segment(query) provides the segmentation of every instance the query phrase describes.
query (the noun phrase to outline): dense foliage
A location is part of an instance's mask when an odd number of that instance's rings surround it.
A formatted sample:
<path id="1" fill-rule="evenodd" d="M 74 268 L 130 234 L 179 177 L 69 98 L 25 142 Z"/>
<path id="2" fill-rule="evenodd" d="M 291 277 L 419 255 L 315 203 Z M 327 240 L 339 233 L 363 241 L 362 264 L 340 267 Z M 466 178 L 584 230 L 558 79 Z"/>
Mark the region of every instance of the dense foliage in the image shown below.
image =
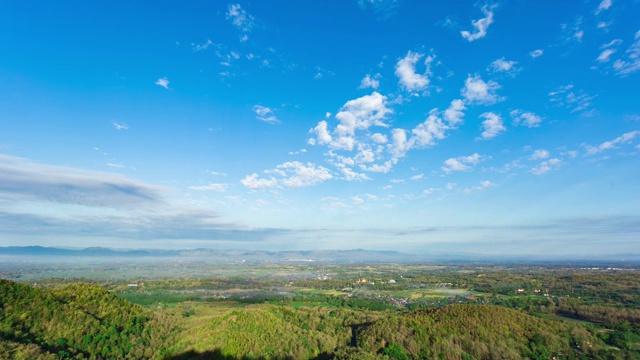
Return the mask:
<path id="1" fill-rule="evenodd" d="M 165 315 L 153 312 L 119 298 L 101 287 L 83 284 L 74 284 L 51 290 L 45 290 L 5 280 L 0 280 L 0 335 L 3 340 L 0 344 L 0 358 L 46 359 L 51 358 L 130 358 L 134 359 L 147 358 L 160 358 L 171 342 L 176 324 L 174 320 Z"/>
<path id="2" fill-rule="evenodd" d="M 421 265 L 336 267 L 290 266 L 279 268 L 272 264 L 268 269 L 250 268 L 257 276 L 194 278 L 142 279 L 131 281 L 98 281 L 77 283 L 78 279 L 45 279 L 32 286 L 0 279 L 0 359 L 216 359 L 552 359 L 640 359 L 640 278 L 636 270 L 623 270 L 537 267 L 425 266 Z"/>

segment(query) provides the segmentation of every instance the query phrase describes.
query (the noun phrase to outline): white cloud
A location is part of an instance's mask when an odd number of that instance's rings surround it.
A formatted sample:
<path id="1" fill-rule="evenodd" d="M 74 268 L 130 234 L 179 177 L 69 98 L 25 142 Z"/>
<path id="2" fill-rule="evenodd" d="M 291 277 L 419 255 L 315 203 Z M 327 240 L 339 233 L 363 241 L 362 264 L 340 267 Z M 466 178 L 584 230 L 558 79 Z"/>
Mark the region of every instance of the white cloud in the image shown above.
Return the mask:
<path id="1" fill-rule="evenodd" d="M 256 118 L 262 121 L 266 122 L 270 124 L 274 124 L 279 123 L 279 121 L 274 114 L 272 109 L 260 105 L 256 105 L 252 108 L 256 114 Z"/>
<path id="2" fill-rule="evenodd" d="M 365 201 L 365 200 L 358 196 L 354 196 L 352 199 L 354 204 L 358 205 L 364 203 Z"/>
<path id="3" fill-rule="evenodd" d="M 536 58 L 542 56 L 544 52 L 542 49 L 537 49 L 535 50 L 530 52 L 529 54 L 532 58 Z"/>
<path id="4" fill-rule="evenodd" d="M 282 187 L 287 187 L 294 188 L 313 185 L 333 178 L 331 172 L 327 169 L 321 166 L 317 166 L 311 162 L 305 164 L 295 161 L 284 163 L 271 170 L 266 170 L 265 173 L 279 176 L 279 178 L 272 176 L 268 179 L 259 177 L 256 173 L 247 176 L 240 181 L 246 188 L 254 189 Z"/>
<path id="5" fill-rule="evenodd" d="M 456 171 L 465 171 L 469 170 L 480 162 L 485 161 L 488 157 L 475 153 L 468 156 L 462 156 L 454 158 L 450 158 L 444 161 L 444 165 L 440 168 L 446 173 L 450 173 Z"/>
<path id="6" fill-rule="evenodd" d="M 495 72 L 504 72 L 511 73 L 519 71 L 521 69 L 519 69 L 514 66 L 518 63 L 515 61 L 508 61 L 503 57 L 501 58 L 496 60 L 492 62 L 489 68 L 491 70 Z"/>
<path id="7" fill-rule="evenodd" d="M 191 45 L 193 49 L 194 52 L 202 51 L 207 49 L 208 48 L 213 45 L 216 45 L 209 39 L 203 44 L 196 44 L 192 43 Z"/>
<path id="8" fill-rule="evenodd" d="M 561 28 L 563 31 L 566 41 L 569 42 L 573 41 L 582 42 L 583 37 L 584 35 L 584 31 L 580 29 L 583 20 L 582 17 L 578 17 L 572 26 L 570 26 L 567 24 L 561 24 Z"/>
<path id="9" fill-rule="evenodd" d="M 541 175 L 555 168 L 555 169 L 559 168 L 562 164 L 561 160 L 557 158 L 553 158 L 548 160 L 544 161 L 538 166 L 531 169 L 530 172 L 536 175 Z"/>
<path id="10" fill-rule="evenodd" d="M 310 133 L 316 134 L 317 138 L 317 142 L 321 144 L 328 144 L 332 142 L 332 137 L 328 130 L 328 125 L 327 121 L 322 120 L 324 121 L 320 121 L 316 127 L 310 130 Z M 309 139 L 309 144 L 316 145 L 316 139 Z"/>
<path id="11" fill-rule="evenodd" d="M 392 143 L 388 145 L 391 152 L 394 156 L 398 157 L 402 157 L 410 148 L 410 146 L 407 141 L 407 135 L 405 129 L 392 129 Z"/>
<path id="12" fill-rule="evenodd" d="M 549 151 L 548 151 L 544 149 L 538 149 L 537 151 L 536 149 L 530 158 L 532 160 L 536 160 L 547 159 L 550 155 Z"/>
<path id="13" fill-rule="evenodd" d="M 607 62 L 610 60 L 610 56 L 614 54 L 617 51 L 614 49 L 604 49 L 597 58 L 596 60 L 599 62 Z"/>
<path id="14" fill-rule="evenodd" d="M 490 139 L 495 137 L 506 130 L 506 128 L 503 124 L 501 117 L 499 115 L 492 112 L 487 112 L 480 115 L 480 117 L 485 118 L 485 119 L 482 123 L 484 130 L 481 135 L 481 139 Z"/>
<path id="15" fill-rule="evenodd" d="M 353 135 L 356 129 L 365 130 L 372 126 L 389 127 L 383 121 L 387 115 L 393 112 L 390 108 L 386 107 L 387 98 L 376 91 L 371 94 L 347 102 L 335 116 L 340 122 L 335 131 L 340 135 Z"/>
<path id="16" fill-rule="evenodd" d="M 425 63 L 427 67 L 425 74 L 420 74 L 416 73 L 416 63 L 425 55 L 420 53 L 416 53 L 409 51 L 406 56 L 398 61 L 396 65 L 395 72 L 396 76 L 399 78 L 399 82 L 402 87 L 409 92 L 422 91 L 429 85 L 430 65 L 434 58 L 431 56 L 427 56 Z"/>
<path id="17" fill-rule="evenodd" d="M 531 112 L 524 112 L 521 110 L 514 110 L 509 113 L 513 119 L 513 123 L 516 125 L 520 125 L 525 126 L 530 128 L 539 127 L 542 121 L 541 117 Z"/>
<path id="18" fill-rule="evenodd" d="M 244 34 L 240 37 L 240 42 L 244 42 L 248 41 L 249 38 L 248 35 Z"/>
<path id="19" fill-rule="evenodd" d="M 437 109 L 431 110 L 427 119 L 412 130 L 412 136 L 409 147 L 422 147 L 434 145 L 436 140 L 444 139 L 445 135 L 445 132 L 448 128 L 438 116 Z"/>
<path id="20" fill-rule="evenodd" d="M 388 142 L 388 139 L 386 135 L 379 133 L 375 133 L 371 135 L 372 142 L 373 140 L 375 143 L 384 144 Z"/>
<path id="21" fill-rule="evenodd" d="M 603 11 L 608 10 L 612 5 L 612 0 L 602 0 L 595 12 L 596 15 Z"/>
<path id="22" fill-rule="evenodd" d="M 411 175 L 410 180 L 411 180 L 415 181 L 420 180 L 424 178 L 424 174 L 420 174 L 412 176 Z"/>
<path id="23" fill-rule="evenodd" d="M 574 86 L 571 84 L 562 86 L 549 93 L 550 101 L 555 103 L 559 106 L 565 107 L 573 112 L 578 112 L 587 110 L 591 106 L 591 102 L 594 98 L 594 96 L 590 96 L 579 90 L 573 90 Z"/>
<path id="24" fill-rule="evenodd" d="M 293 162 L 288 162 L 278 165 L 277 169 L 282 170 L 289 176 L 280 180 L 281 184 L 288 187 L 297 187 L 308 186 L 331 179 L 332 177 L 331 172 L 327 169 L 321 166 L 317 166 L 311 163 L 303 164 L 294 160 Z"/>
<path id="25" fill-rule="evenodd" d="M 228 184 L 214 183 L 211 184 L 203 186 L 191 186 L 188 188 L 192 190 L 203 191 L 209 191 L 224 192 L 227 190 Z"/>
<path id="26" fill-rule="evenodd" d="M 631 131 L 624 134 L 610 141 L 603 142 L 603 143 L 597 146 L 593 146 L 585 145 L 587 149 L 587 154 L 592 155 L 599 153 L 606 150 L 613 149 L 617 148 L 618 145 L 626 143 L 632 141 L 635 137 L 640 135 L 640 131 Z"/>
<path id="27" fill-rule="evenodd" d="M 491 7 L 484 5 L 481 9 L 485 16 L 486 17 L 471 21 L 475 30 L 474 34 L 469 31 L 461 31 L 461 36 L 466 39 L 470 42 L 485 37 L 487 32 L 488 27 L 493 23 L 493 6 Z"/>
<path id="28" fill-rule="evenodd" d="M 371 77 L 368 73 L 361 81 L 360 87 L 358 87 L 362 89 L 367 88 L 377 89 L 379 86 L 379 80 L 376 79 L 381 75 L 377 74 L 373 77 Z"/>
<path id="29" fill-rule="evenodd" d="M 244 186 L 251 189 L 270 188 L 276 187 L 278 184 L 278 180 L 272 177 L 269 179 L 260 179 L 258 174 L 254 173 L 251 175 L 249 175 L 240 181 Z"/>
<path id="30" fill-rule="evenodd" d="M 117 122 L 112 122 L 113 126 L 118 130 L 127 130 L 129 128 L 128 125 L 127 125 L 123 123 L 121 124 Z"/>
<path id="31" fill-rule="evenodd" d="M 634 42 L 626 51 L 627 56 L 627 60 L 618 59 L 614 62 L 613 67 L 617 74 L 623 76 L 640 70 L 640 29 L 635 34 L 634 38 Z"/>
<path id="32" fill-rule="evenodd" d="M 160 78 L 155 82 L 155 86 L 156 85 L 160 86 L 166 89 L 169 89 L 169 80 L 165 77 L 164 78 Z"/>
<path id="33" fill-rule="evenodd" d="M 249 32 L 254 25 L 255 20 L 253 16 L 249 14 L 238 4 L 228 4 L 228 11 L 226 15 L 227 19 L 231 20 L 232 24 L 242 31 L 245 32 Z"/>
<path id="34" fill-rule="evenodd" d="M 467 104 L 480 104 L 491 105 L 503 100 L 503 98 L 494 93 L 501 87 L 498 83 L 492 80 L 486 82 L 477 74 L 473 76 L 469 75 L 465 82 L 465 87 L 461 90 L 461 94 L 464 98 Z"/>
<path id="35" fill-rule="evenodd" d="M 612 55 L 617 52 L 617 47 L 622 43 L 622 39 L 614 39 L 608 43 L 604 44 L 599 48 L 603 49 L 603 50 L 599 55 L 596 60 L 601 63 L 610 61 L 611 54 Z"/>
<path id="36" fill-rule="evenodd" d="M 451 103 L 449 107 L 445 110 L 444 114 L 444 118 L 448 123 L 449 127 L 454 127 L 459 123 L 463 122 L 464 113 L 463 112 L 466 108 L 463 101 L 459 99 L 454 99 Z"/>
<path id="37" fill-rule="evenodd" d="M 478 191 L 483 190 L 487 188 L 496 186 L 496 184 L 490 181 L 486 180 L 482 181 L 481 181 L 479 185 L 472 187 L 464 189 L 465 194 L 466 193 L 470 193 L 474 191 Z"/>

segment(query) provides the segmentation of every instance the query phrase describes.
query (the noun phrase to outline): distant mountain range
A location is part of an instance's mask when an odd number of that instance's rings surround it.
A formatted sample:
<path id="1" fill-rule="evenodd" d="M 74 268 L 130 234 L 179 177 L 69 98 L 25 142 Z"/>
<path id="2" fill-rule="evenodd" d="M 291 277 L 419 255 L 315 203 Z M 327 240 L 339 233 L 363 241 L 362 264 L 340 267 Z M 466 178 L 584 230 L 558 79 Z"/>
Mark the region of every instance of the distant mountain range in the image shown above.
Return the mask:
<path id="1" fill-rule="evenodd" d="M 551 257 L 547 256 L 517 255 L 496 255 L 461 253 L 433 254 L 411 254 L 394 251 L 379 251 L 358 249 L 352 250 L 319 250 L 297 251 L 266 251 L 210 249 L 174 250 L 140 249 L 130 250 L 118 250 L 101 247 L 91 247 L 83 249 L 74 249 L 38 246 L 10 246 L 0 248 L 0 256 L 33 257 L 71 257 L 115 259 L 120 258 L 179 258 L 204 261 L 240 261 L 253 263 L 276 262 L 292 262 L 301 263 L 305 262 L 348 263 L 421 263 L 429 262 L 433 263 L 452 262 L 515 262 L 524 263 L 547 262 L 578 263 L 617 263 L 636 264 L 640 263 L 640 254 L 622 254 L 593 256 L 577 255 L 570 258 L 566 256 Z"/>

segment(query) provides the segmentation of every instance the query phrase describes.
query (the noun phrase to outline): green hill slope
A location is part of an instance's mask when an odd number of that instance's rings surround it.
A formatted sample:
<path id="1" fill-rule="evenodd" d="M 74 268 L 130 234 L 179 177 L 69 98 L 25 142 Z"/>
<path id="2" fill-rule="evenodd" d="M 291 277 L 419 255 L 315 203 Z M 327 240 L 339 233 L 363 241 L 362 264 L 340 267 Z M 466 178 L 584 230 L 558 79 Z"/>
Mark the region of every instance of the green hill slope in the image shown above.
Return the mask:
<path id="1" fill-rule="evenodd" d="M 75 284 L 52 290 L 46 290 L 0 279 L 0 358 L 46 359 L 51 358 L 98 358 L 159 358 L 165 351 L 174 332 L 175 322 L 169 317 L 149 311 L 139 306 L 117 297 L 101 287 L 84 284 Z"/>
<path id="2" fill-rule="evenodd" d="M 536 318 L 519 311 L 493 306 L 463 305 L 451 305 L 446 307 L 410 312 L 384 318 L 364 330 L 358 337 L 358 346 L 366 352 L 387 354 L 398 359 L 420 358 L 437 359 L 513 359 L 588 358 L 596 358 L 603 347 L 601 342 L 580 324 L 572 324 Z"/>

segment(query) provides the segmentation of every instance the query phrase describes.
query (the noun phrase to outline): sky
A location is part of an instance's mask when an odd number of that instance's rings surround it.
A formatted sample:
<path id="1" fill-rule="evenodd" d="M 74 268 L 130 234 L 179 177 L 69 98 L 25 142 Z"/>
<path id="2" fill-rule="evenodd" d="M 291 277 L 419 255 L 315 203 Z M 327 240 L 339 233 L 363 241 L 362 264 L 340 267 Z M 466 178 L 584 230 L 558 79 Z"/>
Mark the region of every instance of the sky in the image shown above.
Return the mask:
<path id="1" fill-rule="evenodd" d="M 36 245 L 70 247 L 285 250 L 344 249 L 392 250 L 417 254 L 471 253 L 475 254 L 572 256 L 640 253 L 640 0 L 554 1 L 412 1 L 408 0 L 272 1 L 0 1 L 0 246 Z"/>

